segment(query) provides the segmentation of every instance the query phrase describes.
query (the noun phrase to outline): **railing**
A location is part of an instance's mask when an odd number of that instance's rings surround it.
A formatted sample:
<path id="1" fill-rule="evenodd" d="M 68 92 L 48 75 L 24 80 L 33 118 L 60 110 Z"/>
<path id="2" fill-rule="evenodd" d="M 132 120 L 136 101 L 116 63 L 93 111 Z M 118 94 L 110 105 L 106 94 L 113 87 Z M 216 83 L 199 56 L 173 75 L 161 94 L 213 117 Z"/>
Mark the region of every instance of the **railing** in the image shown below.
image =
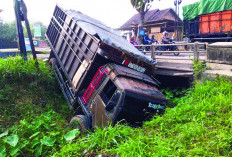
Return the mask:
<path id="1" fill-rule="evenodd" d="M 166 44 L 161 44 L 143 45 L 138 45 L 134 46 L 137 47 L 141 52 L 145 54 L 150 53 L 151 53 L 151 58 L 154 59 L 156 58 L 156 53 L 188 53 L 193 53 L 194 55 L 194 60 L 198 61 L 199 59 L 199 54 L 202 53 L 206 53 L 207 55 L 207 51 L 208 43 L 204 43 L 196 42 L 194 43 L 184 43 Z M 156 49 L 159 47 L 167 47 L 170 46 L 179 46 L 183 47 L 183 50 L 175 51 L 161 51 Z M 204 48 L 202 49 L 199 47 L 203 46 Z M 186 48 L 187 46 L 189 50 L 184 49 Z M 146 49 L 149 49 L 147 52 Z"/>

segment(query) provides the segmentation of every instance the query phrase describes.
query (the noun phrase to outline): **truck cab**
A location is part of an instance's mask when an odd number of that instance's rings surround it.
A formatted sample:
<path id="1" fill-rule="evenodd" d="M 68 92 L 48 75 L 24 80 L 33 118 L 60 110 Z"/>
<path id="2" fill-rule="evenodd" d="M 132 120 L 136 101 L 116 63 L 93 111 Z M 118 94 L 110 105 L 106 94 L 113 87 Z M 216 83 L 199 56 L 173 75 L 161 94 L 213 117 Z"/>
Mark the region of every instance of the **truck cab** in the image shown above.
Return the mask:
<path id="1" fill-rule="evenodd" d="M 164 112 L 167 102 L 164 96 L 157 88 L 157 83 L 153 81 L 150 77 L 144 74 L 120 65 L 112 64 L 107 64 L 107 65 L 100 67 L 88 87 L 85 91 L 83 95 L 79 96 L 78 100 L 82 107 L 86 112 L 85 117 L 80 115 L 82 122 L 82 127 L 90 129 L 97 127 L 104 127 L 109 125 L 109 123 L 114 125 L 118 122 L 123 122 L 129 125 L 134 126 L 141 125 L 143 121 L 148 120 L 156 114 L 161 114 Z M 76 116 L 71 120 L 71 124 L 75 119 L 79 121 Z"/>

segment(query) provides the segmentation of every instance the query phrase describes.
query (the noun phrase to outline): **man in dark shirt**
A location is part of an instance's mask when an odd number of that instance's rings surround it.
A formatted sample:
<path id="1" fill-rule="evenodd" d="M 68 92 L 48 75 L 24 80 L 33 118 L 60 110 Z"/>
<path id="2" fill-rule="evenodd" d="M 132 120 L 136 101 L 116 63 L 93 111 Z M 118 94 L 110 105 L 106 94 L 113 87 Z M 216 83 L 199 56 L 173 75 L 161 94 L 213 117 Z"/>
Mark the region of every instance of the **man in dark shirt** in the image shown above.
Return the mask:
<path id="1" fill-rule="evenodd" d="M 143 43 L 144 45 L 148 45 L 150 41 L 150 38 L 148 36 L 148 32 L 146 32 L 144 36 Z"/>

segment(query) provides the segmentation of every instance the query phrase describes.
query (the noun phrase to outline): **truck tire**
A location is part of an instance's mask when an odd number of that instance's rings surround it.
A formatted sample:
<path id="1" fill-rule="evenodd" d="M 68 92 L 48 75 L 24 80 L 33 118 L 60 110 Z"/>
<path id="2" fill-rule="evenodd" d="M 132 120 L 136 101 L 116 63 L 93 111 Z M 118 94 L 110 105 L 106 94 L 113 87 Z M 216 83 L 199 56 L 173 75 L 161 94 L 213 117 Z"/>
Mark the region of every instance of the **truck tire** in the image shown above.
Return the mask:
<path id="1" fill-rule="evenodd" d="M 87 117 L 83 115 L 77 115 L 75 116 L 71 119 L 71 120 L 69 124 L 70 127 L 73 128 L 79 129 L 79 131 L 83 133 L 87 131 L 88 127 Z"/>

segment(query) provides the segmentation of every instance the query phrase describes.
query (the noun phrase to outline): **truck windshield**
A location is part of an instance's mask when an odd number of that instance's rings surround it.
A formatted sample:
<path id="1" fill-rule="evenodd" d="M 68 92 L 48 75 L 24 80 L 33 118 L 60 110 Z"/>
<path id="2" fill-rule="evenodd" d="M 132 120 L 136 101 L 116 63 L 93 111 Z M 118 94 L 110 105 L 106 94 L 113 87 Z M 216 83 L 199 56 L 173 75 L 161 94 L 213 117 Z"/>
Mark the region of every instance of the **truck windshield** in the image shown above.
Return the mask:
<path id="1" fill-rule="evenodd" d="M 115 92 L 106 106 L 105 105 L 106 112 L 108 116 L 112 116 L 112 115 L 114 112 L 116 108 L 116 106 L 119 102 L 120 97 L 121 95 L 121 91 L 120 90 L 116 90 Z"/>
<path id="2" fill-rule="evenodd" d="M 121 111 L 117 117 L 117 121 L 125 120 L 129 125 L 139 125 L 143 124 L 141 122 L 148 120 L 154 116 L 156 114 L 160 114 L 164 112 L 165 108 L 165 100 L 161 99 L 152 99 L 148 97 L 139 95 L 132 93 L 127 92 L 125 98 L 123 106 Z"/>
<path id="3" fill-rule="evenodd" d="M 107 105 L 109 101 L 115 92 L 117 88 L 111 80 L 108 80 L 108 81 L 102 91 L 101 90 L 100 96 L 103 101 L 106 107 L 106 103 Z"/>

